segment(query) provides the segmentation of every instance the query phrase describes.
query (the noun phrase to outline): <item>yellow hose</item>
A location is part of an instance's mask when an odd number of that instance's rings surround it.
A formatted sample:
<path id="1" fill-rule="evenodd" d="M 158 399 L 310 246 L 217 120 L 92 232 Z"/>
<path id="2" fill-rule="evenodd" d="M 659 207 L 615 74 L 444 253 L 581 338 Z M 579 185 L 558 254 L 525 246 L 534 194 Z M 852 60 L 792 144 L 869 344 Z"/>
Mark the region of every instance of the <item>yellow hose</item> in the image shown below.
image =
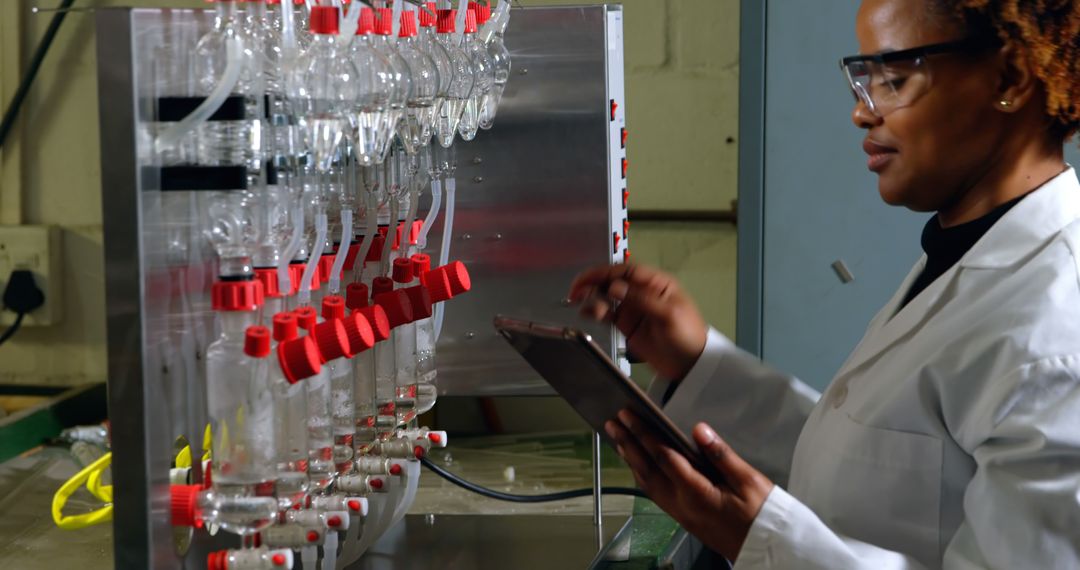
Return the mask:
<path id="1" fill-rule="evenodd" d="M 55 525 L 64 530 L 77 530 L 112 520 L 113 507 L 112 503 L 113 489 L 112 485 L 101 485 L 101 472 L 111 464 L 111 452 L 104 455 L 80 471 L 60 487 L 54 496 L 52 503 L 52 514 Z M 108 504 L 92 512 L 84 514 L 71 516 L 64 516 L 62 512 L 68 498 L 78 490 L 84 484 L 95 497 Z"/>

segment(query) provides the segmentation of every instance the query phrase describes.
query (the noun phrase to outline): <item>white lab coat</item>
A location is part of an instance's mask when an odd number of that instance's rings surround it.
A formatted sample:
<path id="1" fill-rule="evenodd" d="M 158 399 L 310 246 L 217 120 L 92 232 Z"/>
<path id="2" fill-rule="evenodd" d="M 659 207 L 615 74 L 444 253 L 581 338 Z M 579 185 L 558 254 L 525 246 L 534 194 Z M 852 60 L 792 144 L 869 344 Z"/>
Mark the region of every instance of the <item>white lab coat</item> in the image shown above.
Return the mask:
<path id="1" fill-rule="evenodd" d="M 871 322 L 866 333 L 822 397 L 796 379 L 768 368 L 712 330 L 704 353 L 664 408 L 687 431 L 696 421 L 708 421 L 745 458 L 777 483 L 754 523 L 737 560 L 736 568 L 1079 568 L 1080 559 L 1080 184 L 1071 168 L 1019 202 L 954 266 L 897 313 L 897 307 L 926 260 L 920 260 L 893 298 Z M 649 389 L 654 398 L 666 389 L 659 380 Z"/>

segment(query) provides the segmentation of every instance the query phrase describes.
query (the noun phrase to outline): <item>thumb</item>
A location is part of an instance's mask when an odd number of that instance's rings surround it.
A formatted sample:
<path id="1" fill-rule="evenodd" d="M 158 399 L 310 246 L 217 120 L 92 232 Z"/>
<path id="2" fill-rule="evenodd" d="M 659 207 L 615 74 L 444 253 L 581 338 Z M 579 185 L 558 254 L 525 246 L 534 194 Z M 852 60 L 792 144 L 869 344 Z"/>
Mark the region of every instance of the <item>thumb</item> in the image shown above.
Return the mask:
<path id="1" fill-rule="evenodd" d="M 692 436 L 707 460 L 711 462 L 725 479 L 725 483 L 731 487 L 737 495 L 742 496 L 744 489 L 754 481 L 757 471 L 747 463 L 724 441 L 719 437 L 711 427 L 704 423 L 698 423 L 694 428 Z"/>

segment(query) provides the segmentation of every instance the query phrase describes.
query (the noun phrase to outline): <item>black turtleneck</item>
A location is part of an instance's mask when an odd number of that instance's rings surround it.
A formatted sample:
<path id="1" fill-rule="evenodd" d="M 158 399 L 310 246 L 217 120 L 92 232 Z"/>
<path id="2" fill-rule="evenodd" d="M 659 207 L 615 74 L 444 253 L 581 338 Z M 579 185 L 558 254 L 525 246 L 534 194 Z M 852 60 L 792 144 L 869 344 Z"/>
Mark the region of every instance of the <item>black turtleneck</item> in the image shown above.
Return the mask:
<path id="1" fill-rule="evenodd" d="M 948 228 L 941 228 L 937 214 L 929 220 L 922 233 L 921 244 L 927 258 L 926 264 L 923 270 L 913 283 L 898 310 L 904 307 L 921 292 L 958 262 L 990 229 L 1002 217 L 1025 197 L 1025 195 L 999 206 L 984 216 L 972 221 Z"/>

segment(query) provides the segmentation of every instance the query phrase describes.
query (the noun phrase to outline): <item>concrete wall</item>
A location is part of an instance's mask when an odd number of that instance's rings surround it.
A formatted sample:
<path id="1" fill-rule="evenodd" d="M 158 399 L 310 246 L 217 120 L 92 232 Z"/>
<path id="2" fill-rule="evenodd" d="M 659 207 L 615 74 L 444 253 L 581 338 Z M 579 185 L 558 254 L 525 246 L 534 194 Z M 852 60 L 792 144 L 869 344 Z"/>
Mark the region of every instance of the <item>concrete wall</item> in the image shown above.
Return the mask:
<path id="1" fill-rule="evenodd" d="M 68 16 L 43 66 L 18 123 L 0 155 L 0 224 L 54 224 L 63 229 L 64 322 L 52 327 L 25 329 L 0 349 L 0 383 L 72 384 L 106 379 L 102 241 L 95 44 L 92 15 L 75 12 Z M 725 210 L 736 196 L 737 124 L 738 1 L 734 0 L 626 0 L 629 150 L 632 210 Z M 711 322 L 728 335 L 734 335 L 735 229 L 729 225 L 692 223 L 636 223 L 632 229 L 632 254 L 638 262 L 659 265 L 681 277 Z M 6 105 L 52 15 L 31 15 L 29 7 L 49 1 L 0 1 L 0 100 Z M 204 2 L 187 0 L 98 1 L 94 5 L 202 7 Z M 572 420 L 564 413 L 557 422 L 541 407 L 532 415 L 507 412 L 504 417 L 521 417 L 523 427 L 554 425 Z M 526 5 L 575 3 L 531 0 Z M 448 408 L 446 421 L 455 415 Z"/>

